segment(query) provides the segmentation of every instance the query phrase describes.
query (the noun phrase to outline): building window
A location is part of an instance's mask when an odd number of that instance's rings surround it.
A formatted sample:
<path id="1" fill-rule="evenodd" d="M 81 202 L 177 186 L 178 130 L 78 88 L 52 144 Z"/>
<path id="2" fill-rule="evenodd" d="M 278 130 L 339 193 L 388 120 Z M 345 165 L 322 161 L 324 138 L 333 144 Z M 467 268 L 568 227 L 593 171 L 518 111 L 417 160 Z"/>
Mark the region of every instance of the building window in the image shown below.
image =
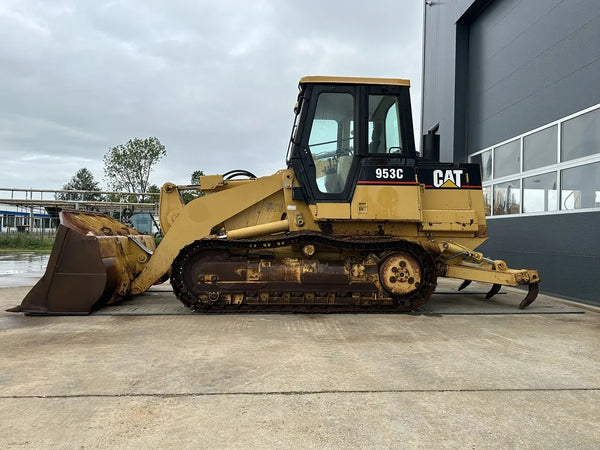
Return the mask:
<path id="1" fill-rule="evenodd" d="M 562 161 L 566 161 L 592 155 L 598 153 L 600 146 L 600 108 L 573 118 L 562 123 L 562 152 L 561 150 Z"/>
<path id="2" fill-rule="evenodd" d="M 473 156 L 471 159 L 471 162 L 478 163 L 480 164 L 481 168 L 482 181 L 490 181 L 492 178 L 492 150 L 488 150 Z"/>
<path id="3" fill-rule="evenodd" d="M 520 140 L 516 140 L 494 148 L 494 178 L 500 178 L 509 175 L 515 174 L 520 172 Z"/>
<path id="4" fill-rule="evenodd" d="M 566 210 L 570 210 L 586 208 L 594 208 L 600 206 L 600 163 L 594 163 L 563 170 L 561 177 L 561 209 Z"/>
<path id="5" fill-rule="evenodd" d="M 483 186 L 484 209 L 486 217 L 491 215 L 492 201 L 492 186 Z"/>
<path id="6" fill-rule="evenodd" d="M 521 201 L 520 198 L 520 180 L 516 180 L 493 185 L 493 190 L 494 193 L 493 200 L 494 215 L 519 214 Z"/>
<path id="7" fill-rule="evenodd" d="M 523 213 L 529 213 L 549 211 L 555 211 L 557 208 L 557 172 L 553 172 L 525 178 L 523 180 Z"/>
<path id="8" fill-rule="evenodd" d="M 566 213 L 586 209 L 600 209 L 600 104 L 579 112 L 470 155 L 470 161 L 481 164 L 484 202 L 486 216 L 512 216 L 526 214 Z"/>
<path id="9" fill-rule="evenodd" d="M 555 125 L 523 137 L 523 171 L 531 170 L 557 163 L 557 150 L 558 142 L 557 137 L 559 128 Z"/>

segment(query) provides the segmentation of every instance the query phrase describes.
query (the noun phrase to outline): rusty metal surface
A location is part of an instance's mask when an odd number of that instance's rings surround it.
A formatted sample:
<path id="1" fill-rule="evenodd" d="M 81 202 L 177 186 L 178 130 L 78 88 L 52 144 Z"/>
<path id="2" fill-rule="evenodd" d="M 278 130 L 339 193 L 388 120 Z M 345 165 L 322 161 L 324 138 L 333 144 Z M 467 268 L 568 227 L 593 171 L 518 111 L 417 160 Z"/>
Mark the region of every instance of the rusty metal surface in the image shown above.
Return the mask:
<path id="1" fill-rule="evenodd" d="M 382 285 L 388 292 L 398 295 L 405 295 L 415 290 L 420 286 L 421 280 L 421 265 L 419 261 L 410 254 L 398 253 L 387 256 L 381 263 L 379 269 L 379 274 Z"/>
<path id="2" fill-rule="evenodd" d="M 61 224 L 84 235 L 105 236 L 116 236 L 139 235 L 141 234 L 133 228 L 127 226 L 109 216 L 98 212 L 71 210 L 63 210 L 59 213 Z"/>
<path id="3" fill-rule="evenodd" d="M 527 293 L 527 295 L 519 305 L 519 309 L 523 309 L 527 307 L 537 298 L 539 291 L 539 285 L 540 284 L 537 283 L 529 285 L 528 295 Z"/>
<path id="4" fill-rule="evenodd" d="M 517 288 L 504 287 L 496 296 L 488 300 L 484 299 L 490 285 L 485 283 L 473 282 L 470 287 L 460 292 L 456 291 L 461 281 L 447 278 L 438 278 L 436 289 L 431 298 L 426 304 L 409 313 L 428 315 L 521 315 L 540 314 L 545 315 L 568 314 L 582 314 L 586 311 L 573 304 L 568 304 L 558 299 L 541 294 L 539 299 L 530 307 L 525 309 L 514 308 L 523 296 L 522 290 Z M 143 294 L 125 299 L 118 303 L 109 305 L 92 313 L 93 315 L 108 316 L 146 316 L 166 315 L 192 316 L 203 312 L 194 312 L 177 300 L 169 283 L 152 286 L 148 291 Z M 318 313 L 339 312 L 316 308 L 305 313 Z M 375 313 L 403 313 L 402 311 L 388 310 L 386 311 L 371 311 Z M 234 314 L 238 312 L 244 314 L 248 311 L 232 309 L 226 312 Z M 277 313 L 281 312 L 271 310 L 270 313 Z M 362 309 L 363 313 L 370 312 Z M 353 313 L 358 311 L 348 310 Z"/>
<path id="5" fill-rule="evenodd" d="M 26 296 L 17 310 L 30 314 L 86 314 L 92 311 L 94 305 L 105 300 L 108 284 L 107 272 L 101 258 L 98 243 L 96 237 L 86 236 L 60 224 L 45 274 Z"/>
<path id="6" fill-rule="evenodd" d="M 92 311 L 120 300 L 129 294 L 131 283 L 140 272 L 149 258 L 149 254 L 154 248 L 154 241 L 151 236 L 143 235 L 108 216 L 99 213 L 75 211 L 61 211 L 61 221 L 45 273 L 39 281 L 26 296 L 19 307 L 13 308 L 11 312 L 23 312 L 27 314 L 88 314 Z"/>
<path id="7" fill-rule="evenodd" d="M 183 249 L 173 264 L 171 280 L 175 294 L 187 306 L 196 311 L 215 312 L 238 311 L 273 312 L 410 311 L 429 301 L 436 284 L 436 268 L 430 255 L 418 244 L 389 237 L 375 238 L 340 238 L 326 237 L 317 233 L 296 233 L 286 237 L 251 240 L 199 240 Z M 379 262 L 391 258 L 392 264 L 410 260 L 420 282 L 413 281 L 412 288 L 401 291 L 387 290 L 380 281 Z M 303 249 L 308 245 L 316 246 L 314 258 L 306 257 Z M 292 257 L 277 257 L 282 250 L 292 253 Z"/>
<path id="8" fill-rule="evenodd" d="M 499 284 L 493 284 L 492 286 L 486 295 L 486 299 L 489 299 L 496 295 L 500 290 L 501 289 L 501 285 Z"/>

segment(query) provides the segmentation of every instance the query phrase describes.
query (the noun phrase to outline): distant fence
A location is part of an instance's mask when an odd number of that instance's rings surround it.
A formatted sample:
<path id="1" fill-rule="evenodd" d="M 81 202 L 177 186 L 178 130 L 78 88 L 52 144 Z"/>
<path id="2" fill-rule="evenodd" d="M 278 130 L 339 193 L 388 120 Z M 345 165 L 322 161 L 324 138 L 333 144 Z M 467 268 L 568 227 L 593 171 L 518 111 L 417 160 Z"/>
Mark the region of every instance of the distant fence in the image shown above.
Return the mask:
<path id="1" fill-rule="evenodd" d="M 88 210 L 103 212 L 121 220 L 132 212 L 144 212 L 156 215 L 158 211 L 158 205 L 159 193 L 140 193 L 108 191 L 61 190 L 0 188 L 0 232 L 16 232 L 50 234 L 54 233 L 58 224 L 58 212 L 63 209 Z"/>

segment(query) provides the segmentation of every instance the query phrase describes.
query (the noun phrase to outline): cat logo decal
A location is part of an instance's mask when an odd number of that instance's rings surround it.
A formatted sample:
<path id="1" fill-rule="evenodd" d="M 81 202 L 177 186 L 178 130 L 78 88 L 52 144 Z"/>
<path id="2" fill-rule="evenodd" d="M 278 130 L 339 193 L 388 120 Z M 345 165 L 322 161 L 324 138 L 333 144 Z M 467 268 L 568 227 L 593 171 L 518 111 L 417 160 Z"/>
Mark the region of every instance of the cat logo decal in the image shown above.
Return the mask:
<path id="1" fill-rule="evenodd" d="M 462 188 L 462 183 L 461 179 L 463 174 L 463 169 L 447 169 L 443 170 L 437 169 L 433 171 L 433 186 L 437 188 Z"/>

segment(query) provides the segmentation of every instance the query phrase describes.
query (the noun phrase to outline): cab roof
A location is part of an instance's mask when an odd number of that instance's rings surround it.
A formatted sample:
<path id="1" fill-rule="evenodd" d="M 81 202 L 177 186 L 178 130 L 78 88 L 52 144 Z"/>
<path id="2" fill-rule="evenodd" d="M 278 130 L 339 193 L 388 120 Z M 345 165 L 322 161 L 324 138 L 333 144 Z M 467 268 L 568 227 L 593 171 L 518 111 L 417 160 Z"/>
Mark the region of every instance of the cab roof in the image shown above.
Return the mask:
<path id="1" fill-rule="evenodd" d="M 374 78 L 352 77 L 319 76 L 306 76 L 301 78 L 299 84 L 318 83 L 347 84 L 360 84 L 383 85 L 389 85 L 410 86 L 410 81 L 405 79 L 383 78 Z"/>

